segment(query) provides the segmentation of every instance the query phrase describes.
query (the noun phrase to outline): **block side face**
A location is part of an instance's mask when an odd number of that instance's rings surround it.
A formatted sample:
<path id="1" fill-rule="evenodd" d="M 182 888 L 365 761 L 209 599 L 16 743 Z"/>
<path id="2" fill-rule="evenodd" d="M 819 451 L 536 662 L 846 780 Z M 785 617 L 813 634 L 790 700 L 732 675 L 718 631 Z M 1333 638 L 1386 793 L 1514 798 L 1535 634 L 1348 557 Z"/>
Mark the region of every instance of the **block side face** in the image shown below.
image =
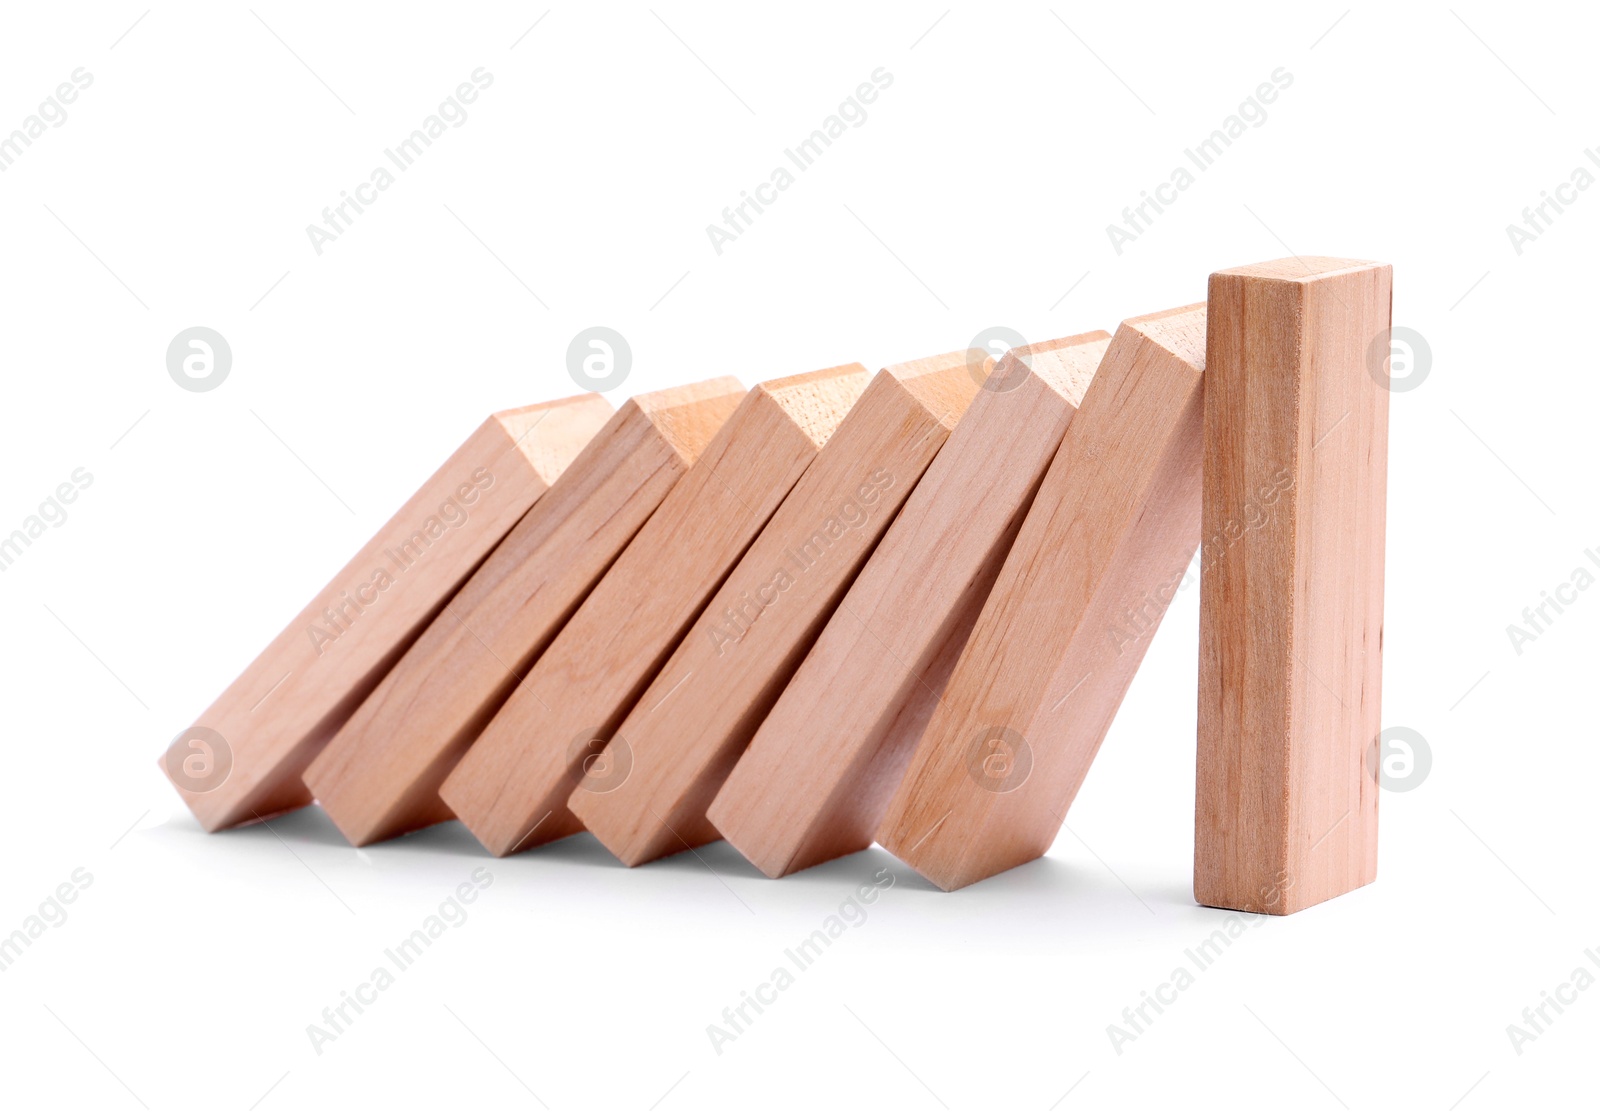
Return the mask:
<path id="1" fill-rule="evenodd" d="M 1201 633 L 1198 729 L 1196 896 L 1203 904 L 1251 910 L 1264 891 L 1282 890 L 1289 867 L 1289 738 L 1293 659 L 1295 523 L 1300 493 L 1298 428 L 1303 286 L 1220 272 L 1211 279 L 1205 385 L 1201 552 Z"/>
<path id="2" fill-rule="evenodd" d="M 917 485 L 715 799 L 708 815 L 725 837 L 768 874 L 780 874 L 869 845 L 914 746 L 1026 509 L 1074 411 L 1058 385 L 1022 369 L 1023 382 L 1007 392 L 979 392 Z M 961 631 L 948 664 L 937 664 L 954 627 Z M 1102 351 L 1103 343 L 1095 339 L 1081 348 Z"/>
<path id="3" fill-rule="evenodd" d="M 1022 519 L 1020 514 L 1003 530 L 990 556 L 956 604 L 926 665 L 918 668 L 915 679 L 909 680 L 893 703 L 887 727 L 871 740 L 871 750 L 852 759 L 850 768 L 840 776 L 832 796 L 818 809 L 814 825 L 789 854 L 783 873 L 797 871 L 869 846 L 880 828 L 893 797 L 932 718 L 985 603 Z"/>
<path id="4" fill-rule="evenodd" d="M 549 813 L 559 818 L 579 779 L 570 748 L 584 738 L 605 743 L 726 576 L 817 454 L 812 438 L 774 398 L 753 391 L 596 586 L 442 787 L 443 797 L 487 847 L 498 854 L 558 837 L 539 822 Z"/>
<path id="5" fill-rule="evenodd" d="M 1289 891 L 1296 907 L 1310 905 L 1372 881 L 1376 871 L 1378 789 L 1371 751 L 1381 731 L 1381 678 L 1388 393 L 1369 367 L 1369 356 L 1388 336 L 1392 271 L 1386 266 L 1371 266 L 1330 277 L 1308 287 L 1303 316 L 1305 370 L 1299 423 L 1299 515 L 1296 522 L 1295 620 L 1295 693 L 1289 737 L 1293 770 L 1290 839 L 1291 866 L 1306 869 Z"/>
<path id="6" fill-rule="evenodd" d="M 501 633 L 515 642 L 519 615 L 543 588 L 562 579 L 561 570 L 535 561 L 583 549 L 582 542 L 571 537 L 574 526 L 600 525 L 600 534 L 626 532 L 643 506 L 652 511 L 686 467 L 655 423 L 655 418 L 630 399 L 611 415 L 602 429 L 589 441 L 560 476 L 510 530 L 450 603 L 451 610 L 491 645 Z"/>
<path id="7" fill-rule="evenodd" d="M 310 802 L 300 773 L 479 563 L 548 486 L 496 418 L 490 418 L 458 448 L 195 722 L 218 731 L 231 746 L 232 770 L 222 785 L 206 793 L 179 790 L 200 822 L 209 829 L 229 827 Z M 536 429 L 523 444 L 542 439 Z M 598 417 L 585 405 L 590 422 Z"/>
<path id="8" fill-rule="evenodd" d="M 579 787 L 568 805 L 605 845 L 627 863 L 653 859 L 681 848 L 685 837 L 715 834 L 704 818 L 705 809 L 872 548 L 943 441 L 946 429 L 893 378 L 879 375 L 868 388 L 728 578 L 618 731 L 633 748 L 632 776 L 620 789 L 600 795 Z"/>

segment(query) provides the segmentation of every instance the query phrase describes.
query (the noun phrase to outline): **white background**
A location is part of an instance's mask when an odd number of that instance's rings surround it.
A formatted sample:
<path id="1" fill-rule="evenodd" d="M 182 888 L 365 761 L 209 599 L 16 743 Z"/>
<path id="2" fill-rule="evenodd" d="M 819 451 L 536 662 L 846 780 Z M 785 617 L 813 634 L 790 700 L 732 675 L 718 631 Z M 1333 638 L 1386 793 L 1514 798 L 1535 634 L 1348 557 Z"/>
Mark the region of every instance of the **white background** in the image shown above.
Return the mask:
<path id="1" fill-rule="evenodd" d="M 1517 255 L 1505 229 L 1600 147 L 1592 84 L 1595 26 L 1576 8 L 1295 5 L 843 5 L 605 5 L 339 6 L 263 0 L 261 5 L 9 5 L 0 32 L 0 133 L 17 127 L 79 66 L 94 82 L 0 178 L 4 389 L 0 529 L 8 534 L 80 466 L 94 482 L 1 578 L 7 810 L 0 818 L 0 934 L 18 926 L 80 866 L 94 882 L 0 977 L 0 1096 L 8 1113 L 234 1115 L 632 1113 L 671 1115 L 994 1112 L 1123 1115 L 1162 1111 L 1502 1115 L 1591 1101 L 1600 994 L 1588 990 L 1519 1056 L 1505 1029 L 1600 950 L 1593 703 L 1600 591 L 1587 592 L 1520 654 L 1505 629 L 1600 547 L 1593 506 L 1595 246 L 1600 190 L 1590 190 Z M 872 367 L 956 349 L 997 323 L 1044 340 L 1203 298 L 1207 272 L 1296 252 L 1392 261 L 1396 320 L 1429 340 L 1429 378 L 1392 398 L 1384 722 L 1420 732 L 1434 759 L 1420 788 L 1383 795 L 1380 877 L 1373 887 L 1247 932 L 1120 1055 L 1106 1031 L 1229 917 L 1193 905 L 1191 877 L 1197 593 L 1190 587 L 1170 611 L 1057 844 L 1045 860 L 945 896 L 878 849 L 774 883 L 722 845 L 628 872 L 585 836 L 496 863 L 455 825 L 356 853 L 315 809 L 232 835 L 202 834 L 157 770 L 155 757 L 489 411 L 569 394 L 567 342 L 597 322 L 624 332 L 636 356 L 626 393 L 727 373 L 753 381 L 854 360 Z M 704 230 L 880 66 L 894 81 L 855 127 L 719 257 Z M 479 66 L 495 80 L 450 132 L 320 256 L 304 231 Z M 318 1056 L 306 1031 L 478 866 L 495 877 L 468 915 Z M 736 1042 L 716 1054 L 705 1031 L 881 866 L 897 884 Z M 1294 83 L 1196 184 L 1119 256 L 1105 231 L 1280 66 Z M 200 324 L 232 343 L 233 372 L 215 392 L 185 392 L 164 368 L 169 340 Z"/>

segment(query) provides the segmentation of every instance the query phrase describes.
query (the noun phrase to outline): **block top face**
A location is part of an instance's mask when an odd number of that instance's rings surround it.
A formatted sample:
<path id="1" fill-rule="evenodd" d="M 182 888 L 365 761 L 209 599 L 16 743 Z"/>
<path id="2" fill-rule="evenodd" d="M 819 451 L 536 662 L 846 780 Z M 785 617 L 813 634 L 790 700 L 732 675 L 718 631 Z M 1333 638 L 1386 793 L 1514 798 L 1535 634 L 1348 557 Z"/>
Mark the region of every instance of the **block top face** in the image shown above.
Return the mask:
<path id="1" fill-rule="evenodd" d="M 954 426 L 994 367 L 994 360 L 985 350 L 973 348 L 886 366 L 879 375 L 892 378 L 947 429 Z"/>
<path id="2" fill-rule="evenodd" d="M 824 445 L 858 398 L 872 376 L 858 362 L 762 382 L 754 390 L 774 400 L 794 421 L 819 449 Z"/>
<path id="3" fill-rule="evenodd" d="M 1337 274 L 1373 268 L 1389 268 L 1390 266 L 1375 262 L 1356 259 L 1312 256 L 1308 257 L 1292 257 L 1216 271 L 1213 276 L 1241 277 L 1304 283 L 1326 278 Z"/>
<path id="4" fill-rule="evenodd" d="M 1077 335 L 1017 347 L 1007 352 L 996 367 L 996 374 L 1004 384 L 1010 384 L 1019 364 L 1035 374 L 1075 408 L 1079 406 L 1112 337 L 1107 331 L 1097 330 Z"/>
<path id="5" fill-rule="evenodd" d="M 583 393 L 551 402 L 497 412 L 492 415 L 489 422 L 499 425 L 541 479 L 548 485 L 558 477 L 587 442 L 612 417 L 612 406 L 598 393 Z M 539 433 L 539 439 L 526 438 L 536 429 Z"/>
<path id="6" fill-rule="evenodd" d="M 744 395 L 743 385 L 735 377 L 719 377 L 682 386 L 634 395 L 628 403 L 642 411 L 685 462 L 692 464 L 731 415 Z"/>
<path id="7" fill-rule="evenodd" d="M 1205 366 L 1207 329 L 1206 303 L 1198 303 L 1165 311 L 1127 319 L 1122 323 L 1122 330 L 1132 330 L 1147 338 L 1197 370 L 1203 370 Z"/>

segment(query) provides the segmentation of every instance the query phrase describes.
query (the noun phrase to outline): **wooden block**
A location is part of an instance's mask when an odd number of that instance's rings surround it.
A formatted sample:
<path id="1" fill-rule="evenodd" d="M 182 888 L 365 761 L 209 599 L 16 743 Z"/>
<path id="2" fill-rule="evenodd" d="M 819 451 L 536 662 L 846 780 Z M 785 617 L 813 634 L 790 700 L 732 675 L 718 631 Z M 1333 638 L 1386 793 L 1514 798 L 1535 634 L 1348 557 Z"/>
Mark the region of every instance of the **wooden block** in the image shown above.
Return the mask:
<path id="1" fill-rule="evenodd" d="M 601 756 L 602 772 L 616 772 L 624 743 L 631 756 L 631 773 L 615 788 L 579 785 L 569 800 L 570 810 L 623 862 L 631 866 L 716 839 L 704 811 L 874 545 L 979 388 L 968 364 L 988 357 L 962 352 L 884 369 L 874 379 L 639 700 Z"/>
<path id="2" fill-rule="evenodd" d="M 300 774 L 490 550 L 561 474 L 613 412 L 609 403 L 591 393 L 495 414 L 482 424 L 198 719 L 162 756 L 162 766 L 203 827 L 211 832 L 299 808 L 312 800 Z"/>
<path id="3" fill-rule="evenodd" d="M 308 768 L 303 779 L 349 841 L 361 846 L 453 818 L 438 793 L 441 782 L 551 638 L 729 417 L 745 392 L 735 379 L 723 378 L 631 398 L 501 542 Z"/>
<path id="4" fill-rule="evenodd" d="M 804 472 L 869 381 L 871 375 L 858 364 L 759 383 L 571 618 L 445 781 L 440 796 L 491 853 L 501 856 L 583 830 L 565 804 L 589 765 L 725 577 Z M 624 773 L 587 770 L 591 784 L 602 785 Z"/>
<path id="5" fill-rule="evenodd" d="M 713 826 L 765 874 L 776 877 L 863 849 L 871 842 L 1041 480 L 1112 336 L 1099 331 L 1012 350 L 1003 357 L 913 491 L 706 813 Z"/>
<path id="6" fill-rule="evenodd" d="M 942 889 L 955 889 L 1036 858 L 1050 846 L 1198 543 L 1205 305 L 1195 305 L 1123 322 L 1083 397 L 878 833 L 879 842 Z"/>
<path id="7" fill-rule="evenodd" d="M 1369 353 L 1388 354 L 1392 273 L 1389 265 L 1327 258 L 1293 258 L 1212 274 L 1206 381 L 1195 898 L 1204 905 L 1271 914 L 1291 913 L 1371 882 L 1376 874 L 1377 781 L 1369 756 L 1379 736 L 1388 392 L 1369 368 Z"/>

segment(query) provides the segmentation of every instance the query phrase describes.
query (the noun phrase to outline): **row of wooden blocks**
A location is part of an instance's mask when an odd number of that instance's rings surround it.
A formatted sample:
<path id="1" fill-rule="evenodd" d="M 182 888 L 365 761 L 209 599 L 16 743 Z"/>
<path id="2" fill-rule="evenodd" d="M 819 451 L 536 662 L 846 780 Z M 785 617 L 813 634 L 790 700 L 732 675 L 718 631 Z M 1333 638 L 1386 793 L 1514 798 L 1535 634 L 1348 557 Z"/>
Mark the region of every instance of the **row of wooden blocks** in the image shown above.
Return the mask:
<path id="1" fill-rule="evenodd" d="M 856 364 L 764 382 L 747 392 L 731 377 L 636 396 L 616 410 L 595 393 L 493 415 L 162 757 L 167 772 L 208 831 L 250 823 L 317 801 L 352 844 L 363 845 L 457 818 L 497 857 L 588 830 L 630 867 L 722 837 L 775 878 L 878 842 L 943 889 L 957 888 L 1039 857 L 1051 844 L 1164 613 L 1199 547 L 1201 609 L 1195 891 L 1201 904 L 1285 914 L 1369 882 L 1375 873 L 1376 779 L 1368 751 L 1379 731 L 1387 370 L 1390 287 L 1390 267 L 1358 261 L 1293 258 L 1212 274 L 1206 302 L 1007 352 L 961 351 L 870 372 Z"/>

